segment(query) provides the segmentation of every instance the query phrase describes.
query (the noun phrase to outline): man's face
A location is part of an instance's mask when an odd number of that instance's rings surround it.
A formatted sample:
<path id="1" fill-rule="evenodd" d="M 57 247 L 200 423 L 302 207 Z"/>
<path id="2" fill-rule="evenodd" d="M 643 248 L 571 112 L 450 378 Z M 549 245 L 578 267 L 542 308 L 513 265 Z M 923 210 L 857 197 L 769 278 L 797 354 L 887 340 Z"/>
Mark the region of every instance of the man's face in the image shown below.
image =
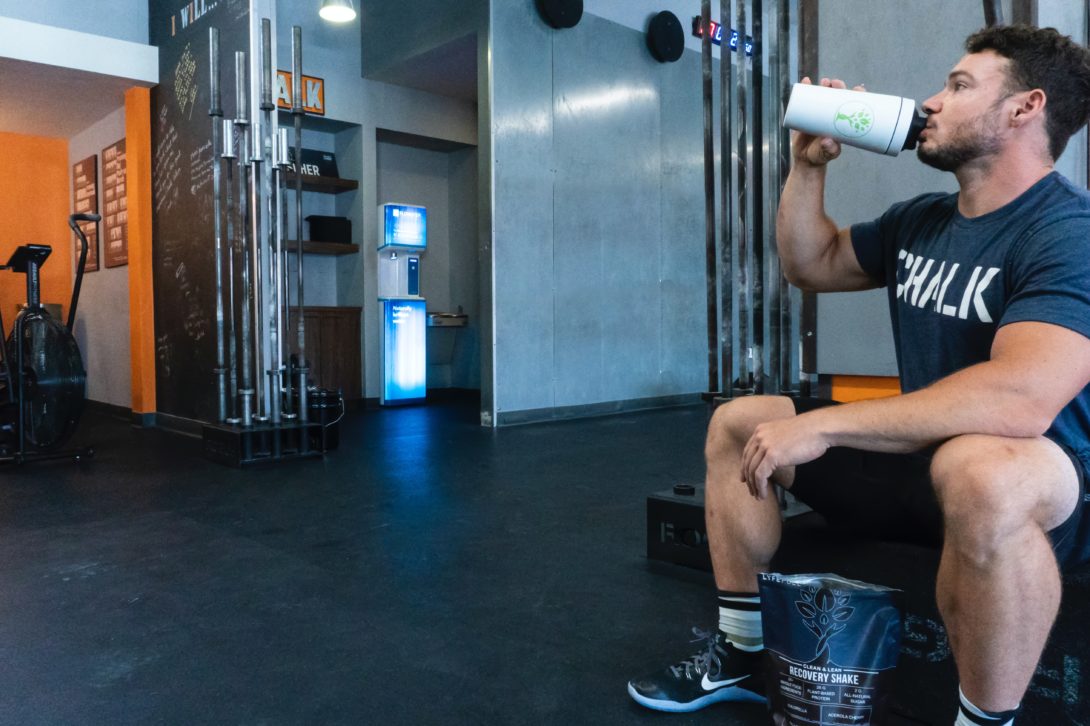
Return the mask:
<path id="1" fill-rule="evenodd" d="M 927 127 L 921 134 L 917 149 L 917 157 L 924 163 L 944 171 L 956 171 L 965 164 L 990 157 L 999 151 L 1002 142 L 1003 122 L 1003 103 L 1008 97 L 1006 67 L 1009 61 L 990 50 L 964 56 L 949 74 L 943 90 L 926 100 L 923 106 L 928 115 Z"/>

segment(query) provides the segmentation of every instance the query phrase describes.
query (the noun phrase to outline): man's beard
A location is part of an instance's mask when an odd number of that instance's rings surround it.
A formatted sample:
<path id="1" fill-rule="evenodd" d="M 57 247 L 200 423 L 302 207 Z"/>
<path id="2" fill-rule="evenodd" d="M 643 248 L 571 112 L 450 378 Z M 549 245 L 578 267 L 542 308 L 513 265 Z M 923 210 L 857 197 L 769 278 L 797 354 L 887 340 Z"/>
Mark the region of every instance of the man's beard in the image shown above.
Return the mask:
<path id="1" fill-rule="evenodd" d="M 939 170 L 954 172 L 966 164 L 993 155 L 998 152 L 1001 146 L 993 116 L 993 108 L 973 121 L 964 124 L 955 130 L 954 134 L 943 146 L 926 149 L 923 143 L 917 146 L 917 156 L 920 161 Z"/>

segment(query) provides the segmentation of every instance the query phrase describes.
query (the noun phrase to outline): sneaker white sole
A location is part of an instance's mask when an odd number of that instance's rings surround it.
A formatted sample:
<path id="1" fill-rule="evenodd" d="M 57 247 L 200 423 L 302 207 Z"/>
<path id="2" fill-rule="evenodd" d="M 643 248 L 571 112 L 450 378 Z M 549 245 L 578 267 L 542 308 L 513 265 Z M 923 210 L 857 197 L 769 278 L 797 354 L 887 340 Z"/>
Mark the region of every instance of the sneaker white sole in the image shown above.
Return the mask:
<path id="1" fill-rule="evenodd" d="M 696 711 L 714 703 L 723 702 L 743 702 L 766 703 L 767 698 L 741 687 L 733 686 L 718 689 L 690 702 L 682 703 L 673 701 L 649 698 L 638 693 L 629 682 L 628 687 L 628 693 L 637 703 L 654 710 L 677 713 Z"/>

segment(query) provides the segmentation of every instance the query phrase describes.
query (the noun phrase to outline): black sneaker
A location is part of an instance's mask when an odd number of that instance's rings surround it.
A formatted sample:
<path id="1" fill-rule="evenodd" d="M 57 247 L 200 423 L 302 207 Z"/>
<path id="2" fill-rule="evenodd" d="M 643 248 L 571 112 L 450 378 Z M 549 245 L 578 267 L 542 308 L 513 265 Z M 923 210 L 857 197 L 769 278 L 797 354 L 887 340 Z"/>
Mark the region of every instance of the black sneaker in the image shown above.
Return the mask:
<path id="1" fill-rule="evenodd" d="M 739 650 L 719 632 L 709 634 L 694 627 L 694 633 L 707 644 L 701 652 L 665 670 L 628 682 L 628 691 L 632 698 L 642 705 L 652 709 L 671 712 L 691 712 L 717 702 L 765 702 L 763 678 L 763 651 L 751 652 Z"/>

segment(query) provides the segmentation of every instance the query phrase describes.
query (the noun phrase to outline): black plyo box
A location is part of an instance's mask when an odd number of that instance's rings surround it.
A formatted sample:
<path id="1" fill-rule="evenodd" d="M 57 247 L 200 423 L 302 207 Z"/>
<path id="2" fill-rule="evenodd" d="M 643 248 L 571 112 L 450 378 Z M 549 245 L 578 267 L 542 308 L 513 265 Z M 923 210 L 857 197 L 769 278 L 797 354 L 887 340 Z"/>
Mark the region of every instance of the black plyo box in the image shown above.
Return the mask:
<path id="1" fill-rule="evenodd" d="M 705 526 L 704 503 L 704 487 L 695 487 L 692 495 L 678 494 L 673 489 L 657 492 L 647 496 L 647 558 L 653 559 L 711 572 L 711 563 Z"/>
<path id="2" fill-rule="evenodd" d="M 897 715 L 923 723 L 941 723 L 957 710 L 957 676 L 947 633 L 935 603 L 935 579 L 939 558 L 939 551 L 906 543 L 865 540 L 829 527 L 821 516 L 813 512 L 789 518 L 784 524 L 783 539 L 770 569 L 785 573 L 834 572 L 852 579 L 894 587 L 904 592 L 905 628 L 901 657 L 895 678 L 892 709 Z M 1090 617 L 1090 563 L 1065 574 L 1063 603 L 1052 634 L 1025 697 L 1018 723 L 1033 726 L 1090 721 L 1090 700 L 1080 696 L 1086 691 L 1090 641 L 1085 624 Z M 696 487 L 694 495 L 682 495 L 667 489 L 647 496 L 647 558 L 707 571 L 712 570 L 704 517 L 704 487 Z"/>
<path id="3" fill-rule="evenodd" d="M 335 153 L 304 148 L 301 150 L 303 174 L 330 177 L 339 177 Z M 289 146 L 289 161 L 292 171 L 295 171 L 295 149 Z"/>

